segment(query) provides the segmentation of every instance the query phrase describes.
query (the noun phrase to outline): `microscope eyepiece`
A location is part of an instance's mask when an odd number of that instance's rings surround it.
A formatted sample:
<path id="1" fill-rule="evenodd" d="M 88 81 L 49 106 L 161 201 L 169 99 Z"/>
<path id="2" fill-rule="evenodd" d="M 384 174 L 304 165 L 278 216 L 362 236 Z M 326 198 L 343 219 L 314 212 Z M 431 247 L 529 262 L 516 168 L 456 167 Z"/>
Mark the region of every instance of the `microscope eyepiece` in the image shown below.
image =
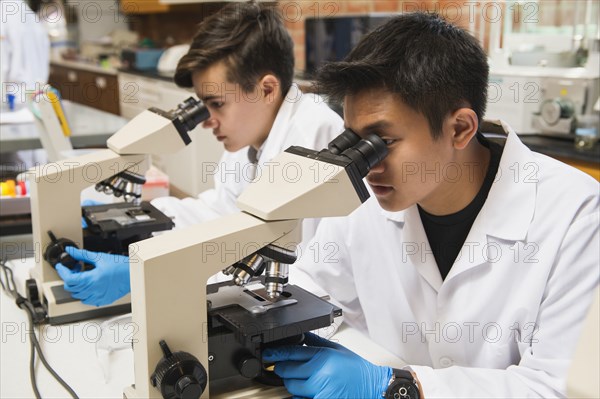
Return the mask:
<path id="1" fill-rule="evenodd" d="M 210 117 L 210 114 L 206 106 L 200 101 L 190 97 L 176 107 L 178 108 L 173 112 L 189 132 L 192 130 L 198 125 Z"/>
<path id="2" fill-rule="evenodd" d="M 190 97 L 185 100 L 182 103 L 178 104 L 177 108 L 184 109 L 186 109 L 190 107 L 195 105 L 199 101 L 191 97 Z"/>
<path id="3" fill-rule="evenodd" d="M 338 155 L 360 142 L 360 137 L 356 133 L 349 129 L 346 129 L 345 131 L 331 141 L 328 145 L 328 150 L 333 154 Z"/>
<path id="4" fill-rule="evenodd" d="M 371 134 L 366 137 L 350 148 L 346 149 L 341 155 L 350 158 L 357 167 L 362 177 L 364 178 L 372 167 L 373 167 L 383 160 L 388 155 L 388 150 L 384 141 L 378 136 L 374 134 Z"/>
<path id="5" fill-rule="evenodd" d="M 362 139 L 350 129 L 346 129 L 343 133 L 330 142 L 327 149 L 317 151 L 295 146 L 288 148 L 286 152 L 310 159 L 335 165 L 344 168 L 361 202 L 365 202 L 369 198 L 369 194 L 363 180 L 371 169 L 383 160 L 388 154 L 388 149 L 386 143 L 378 136 L 373 133 Z"/>

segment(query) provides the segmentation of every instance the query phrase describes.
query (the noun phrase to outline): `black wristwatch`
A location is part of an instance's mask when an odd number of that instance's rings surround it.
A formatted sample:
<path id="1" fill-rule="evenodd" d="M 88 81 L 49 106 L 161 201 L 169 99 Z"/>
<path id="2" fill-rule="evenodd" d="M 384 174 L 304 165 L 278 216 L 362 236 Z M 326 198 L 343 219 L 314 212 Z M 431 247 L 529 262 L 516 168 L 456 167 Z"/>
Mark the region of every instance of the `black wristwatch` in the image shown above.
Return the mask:
<path id="1" fill-rule="evenodd" d="M 393 373 L 387 389 L 383 395 L 384 399 L 420 399 L 420 391 L 417 382 L 410 371 L 407 370 L 393 369 Z"/>

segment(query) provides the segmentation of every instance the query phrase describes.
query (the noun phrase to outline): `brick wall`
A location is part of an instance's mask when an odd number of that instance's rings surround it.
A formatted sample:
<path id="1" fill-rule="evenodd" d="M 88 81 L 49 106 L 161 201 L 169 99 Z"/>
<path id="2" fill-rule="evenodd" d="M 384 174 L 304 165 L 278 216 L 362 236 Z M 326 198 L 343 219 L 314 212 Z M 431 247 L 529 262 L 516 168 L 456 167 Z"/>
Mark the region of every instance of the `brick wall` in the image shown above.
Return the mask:
<path id="1" fill-rule="evenodd" d="M 435 11 L 454 23 L 473 32 L 487 49 L 487 43 L 492 25 L 497 24 L 497 28 L 502 28 L 504 14 L 508 16 L 507 4 L 502 1 L 473 1 L 469 0 L 453 1 L 429 1 L 377 0 L 373 1 L 359 0 L 334 1 L 322 0 L 280 0 L 278 3 L 284 18 L 286 26 L 291 34 L 295 44 L 296 69 L 302 71 L 305 67 L 305 43 L 304 20 L 308 17 L 326 17 L 385 12 Z M 577 2 L 581 4 L 580 9 L 584 7 L 585 0 L 544 0 L 543 7 L 533 1 L 512 5 L 513 26 L 516 31 L 522 24 L 533 23 L 543 25 L 559 25 L 565 21 L 571 24 L 573 3 Z"/>
<path id="2" fill-rule="evenodd" d="M 435 11 L 454 23 L 467 29 L 471 29 L 486 47 L 491 25 L 496 24 L 500 29 L 503 23 L 502 17 L 507 14 L 506 3 L 500 0 L 485 1 L 481 0 L 436 1 L 426 0 L 295 0 L 279 0 L 277 3 L 283 15 L 286 26 L 291 34 L 295 44 L 296 69 L 302 71 L 305 67 L 305 43 L 304 20 L 308 17 L 326 17 L 375 13 L 388 13 L 418 11 Z M 187 5 L 172 6 L 167 13 L 136 15 L 129 16 L 131 28 L 139 33 L 141 37 L 148 37 L 154 40 L 160 45 L 168 44 L 167 39 L 176 43 L 189 42 L 196 30 L 195 26 L 205 17 L 217 11 L 225 2 L 199 3 Z M 572 24 L 574 13 L 578 10 L 580 22 L 583 22 L 583 11 L 587 0 L 544 0 L 543 3 L 532 0 L 525 0 L 512 5 L 514 31 L 523 26 L 527 30 L 527 24 L 553 25 Z"/>

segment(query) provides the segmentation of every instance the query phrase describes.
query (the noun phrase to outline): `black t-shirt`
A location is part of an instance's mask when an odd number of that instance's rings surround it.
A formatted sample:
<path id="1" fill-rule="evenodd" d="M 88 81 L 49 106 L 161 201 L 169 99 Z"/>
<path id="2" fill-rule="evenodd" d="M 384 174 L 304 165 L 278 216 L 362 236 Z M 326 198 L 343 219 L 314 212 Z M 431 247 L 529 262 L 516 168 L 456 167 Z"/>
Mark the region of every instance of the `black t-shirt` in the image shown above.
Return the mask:
<path id="1" fill-rule="evenodd" d="M 480 134 L 476 134 L 478 141 L 490 150 L 491 157 L 483 184 L 473 201 L 463 209 L 453 214 L 441 216 L 431 215 L 418 206 L 421 219 L 432 251 L 443 280 L 446 278 L 460 251 L 477 216 L 486 200 L 498 170 L 503 147 L 497 143 L 490 141 Z"/>

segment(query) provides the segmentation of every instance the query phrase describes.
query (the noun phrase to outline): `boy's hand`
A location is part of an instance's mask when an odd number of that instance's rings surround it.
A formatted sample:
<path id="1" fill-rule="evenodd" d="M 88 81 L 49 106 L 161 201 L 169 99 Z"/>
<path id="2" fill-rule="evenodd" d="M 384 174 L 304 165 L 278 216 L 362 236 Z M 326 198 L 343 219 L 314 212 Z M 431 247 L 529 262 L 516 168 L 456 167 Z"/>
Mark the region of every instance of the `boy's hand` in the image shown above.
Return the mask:
<path id="1" fill-rule="evenodd" d="M 288 346 L 266 349 L 263 354 L 263 361 L 275 363 L 275 373 L 284 379 L 284 383 L 288 391 L 294 396 L 309 398 L 381 398 L 389 383 L 393 370 L 389 367 L 376 366 L 341 345 L 322 338 L 308 332 L 305 336 L 305 346 Z"/>
<path id="2" fill-rule="evenodd" d="M 99 253 L 73 248 L 75 247 L 67 247 L 66 251 L 72 258 L 95 266 L 94 270 L 84 271 L 73 271 L 59 263 L 56 266 L 56 270 L 65 283 L 64 288 L 71 293 L 74 298 L 79 299 L 86 305 L 102 306 L 110 304 L 130 292 L 129 258 L 122 255 Z"/>

